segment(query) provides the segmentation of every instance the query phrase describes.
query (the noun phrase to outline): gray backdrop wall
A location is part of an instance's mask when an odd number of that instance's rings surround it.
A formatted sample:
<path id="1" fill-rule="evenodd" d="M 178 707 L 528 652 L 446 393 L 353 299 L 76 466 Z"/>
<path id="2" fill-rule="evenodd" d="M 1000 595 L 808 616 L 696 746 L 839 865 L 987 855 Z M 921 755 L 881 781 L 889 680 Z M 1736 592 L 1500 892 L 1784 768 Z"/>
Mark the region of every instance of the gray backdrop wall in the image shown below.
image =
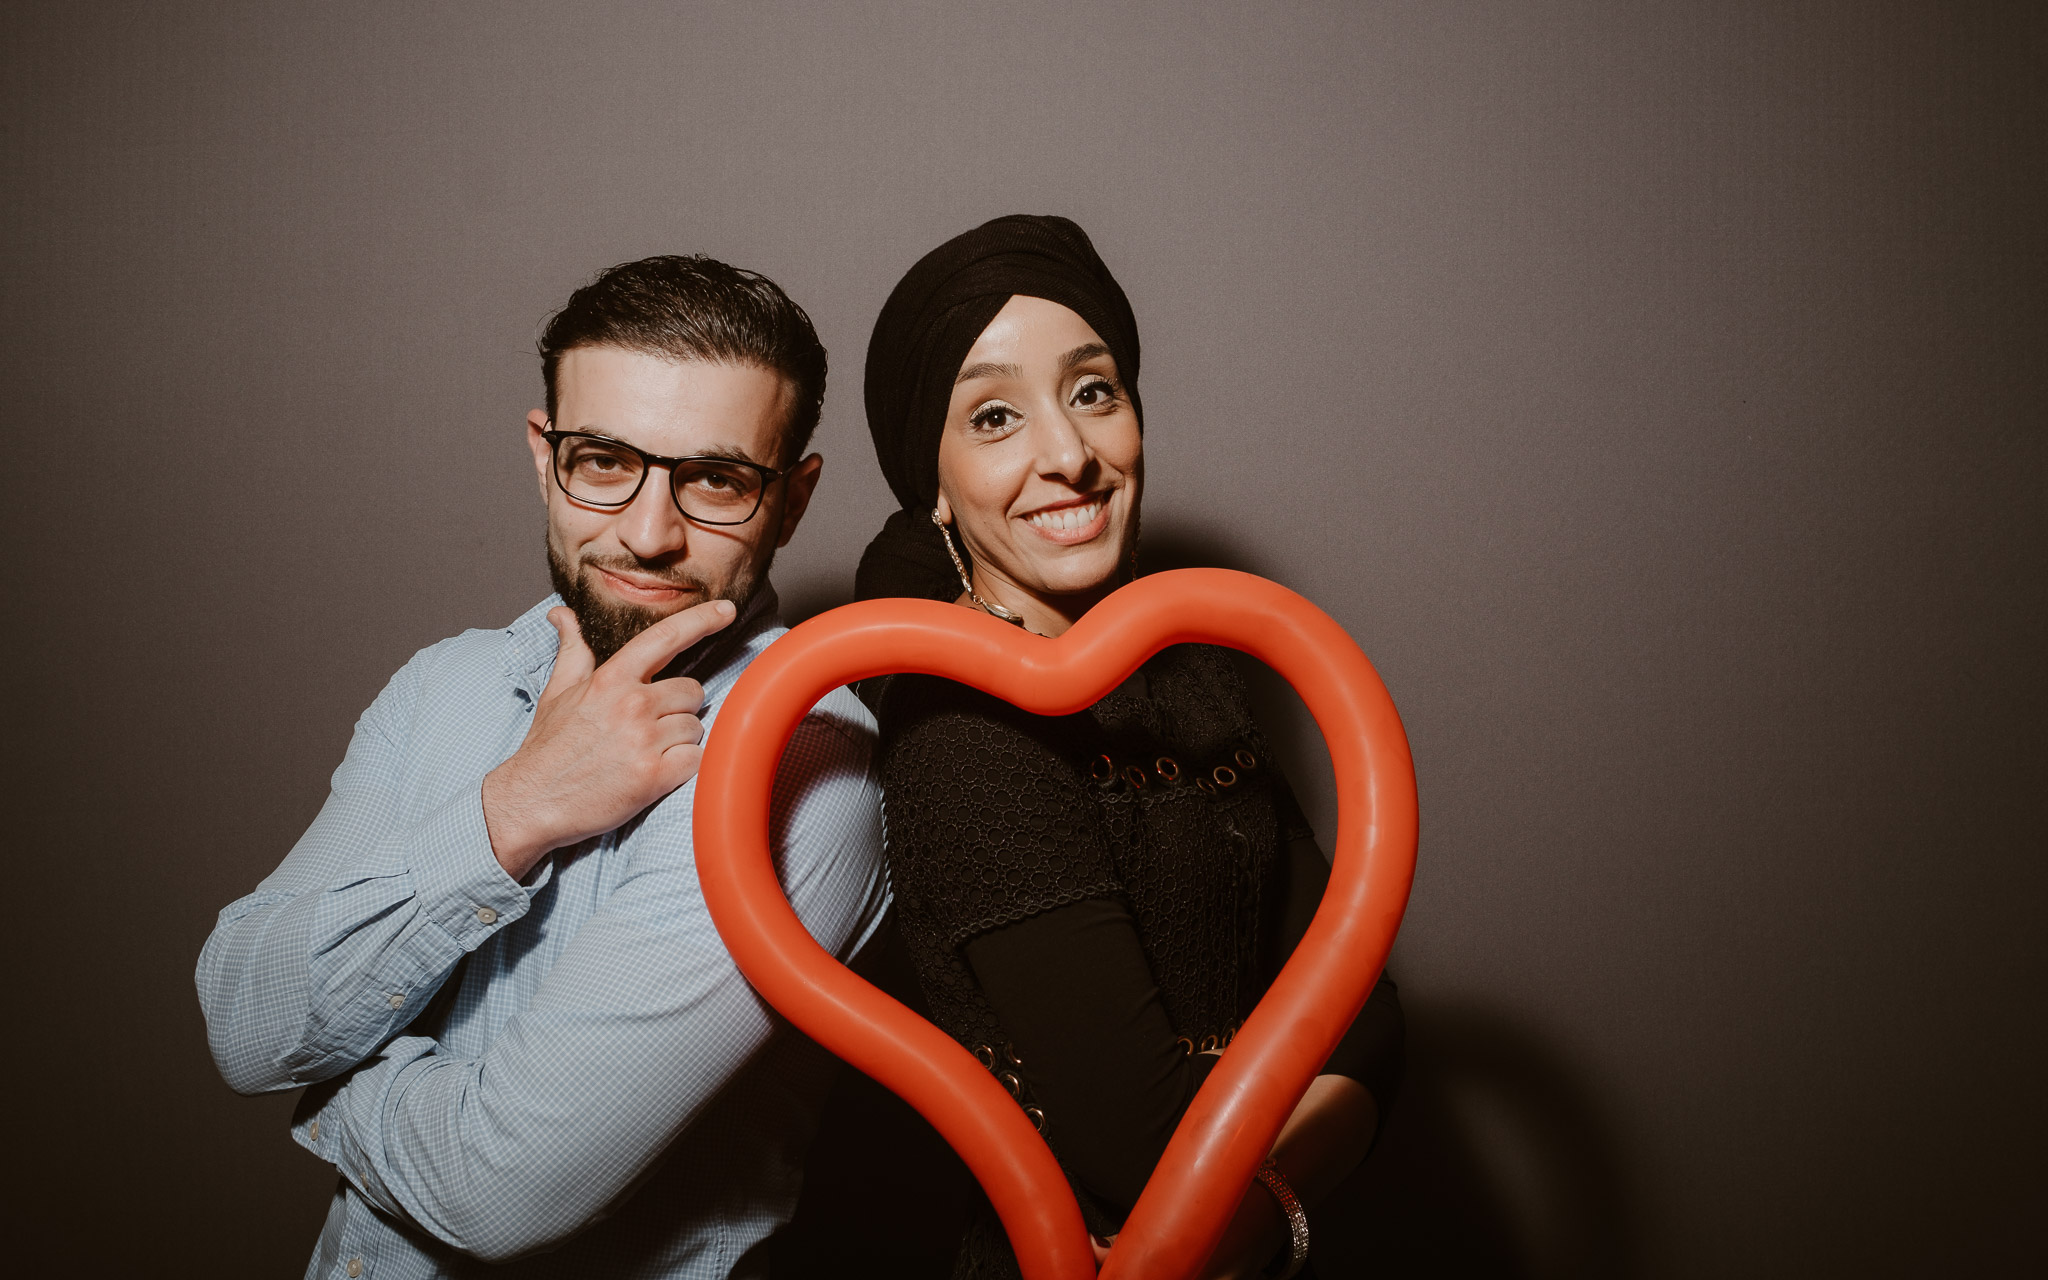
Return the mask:
<path id="1" fill-rule="evenodd" d="M 1412 1086 L 1374 1168 L 1386 1274 L 1909 1275 L 2043 1266 L 2043 712 L 2046 24 L 2040 6 L 1725 4 L 1653 13 L 1624 4 L 637 6 L 9 6 L 2 57 L 6 441 L 8 971 L 14 975 L 9 1257 L 61 1259 L 72 1274 L 296 1275 L 332 1178 L 285 1137 L 290 1098 L 237 1099 L 212 1074 L 189 974 L 214 913 L 272 867 L 316 810 L 357 713 L 413 650 L 464 627 L 500 625 L 542 594 L 541 519 L 519 433 L 538 392 L 537 322 L 599 267 L 654 252 L 704 251 L 769 272 L 810 308 L 833 354 L 821 499 L 776 574 L 797 614 L 844 600 L 857 552 L 888 506 L 858 409 L 866 327 L 898 273 L 940 238 L 1003 211 L 1064 212 L 1087 226 L 1129 289 L 1145 330 L 1152 557 L 1254 568 L 1322 602 L 1374 656 L 1405 713 L 1420 770 L 1426 836 L 1397 966 L 1412 1017 Z M 1284 696 L 1272 704 L 1298 770 L 1319 762 Z"/>

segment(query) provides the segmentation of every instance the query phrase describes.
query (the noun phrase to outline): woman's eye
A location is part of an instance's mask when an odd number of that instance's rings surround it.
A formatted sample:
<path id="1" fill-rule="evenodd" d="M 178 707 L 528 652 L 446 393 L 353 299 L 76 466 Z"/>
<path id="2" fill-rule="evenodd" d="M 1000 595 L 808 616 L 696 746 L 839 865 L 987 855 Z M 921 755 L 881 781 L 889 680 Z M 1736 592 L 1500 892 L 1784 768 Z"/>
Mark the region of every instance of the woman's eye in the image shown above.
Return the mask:
<path id="1" fill-rule="evenodd" d="M 1086 380 L 1076 390 L 1073 397 L 1073 403 L 1082 407 L 1092 407 L 1104 404 L 1113 399 L 1116 394 L 1114 386 L 1105 379 L 1097 377 Z"/>
<path id="2" fill-rule="evenodd" d="M 992 402 L 976 410 L 968 419 L 970 425 L 979 431 L 996 432 L 1006 430 L 1022 419 L 1022 415 L 1012 407 L 998 402 Z"/>

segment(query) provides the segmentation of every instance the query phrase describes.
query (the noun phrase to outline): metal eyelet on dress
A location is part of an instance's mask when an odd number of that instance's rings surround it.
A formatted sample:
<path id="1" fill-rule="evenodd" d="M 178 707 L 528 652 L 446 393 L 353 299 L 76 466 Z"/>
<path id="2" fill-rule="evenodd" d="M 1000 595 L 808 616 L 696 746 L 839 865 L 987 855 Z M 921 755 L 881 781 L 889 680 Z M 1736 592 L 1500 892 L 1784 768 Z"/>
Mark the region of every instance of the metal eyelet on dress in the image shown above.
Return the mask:
<path id="1" fill-rule="evenodd" d="M 1204 1037 L 1200 1045 L 1200 1051 L 1205 1053 L 1215 1051 L 1221 1047 L 1218 1036 L 1212 1034 Z"/>
<path id="2" fill-rule="evenodd" d="M 976 1045 L 973 1050 L 975 1056 L 985 1068 L 993 1070 L 995 1063 L 994 1049 L 987 1045 Z"/>
<path id="3" fill-rule="evenodd" d="M 1042 1135 L 1046 1132 L 1047 1124 L 1044 1112 L 1037 1106 L 1024 1107 L 1024 1112 L 1033 1124 L 1037 1132 Z"/>
<path id="4" fill-rule="evenodd" d="M 1196 785 L 1202 792 L 1213 794 L 1218 790 L 1216 783 L 1207 775 L 1201 775 L 1196 778 Z"/>
<path id="5" fill-rule="evenodd" d="M 1012 1044 L 1006 1043 L 1002 1047 L 1002 1054 L 1005 1060 L 1011 1065 L 1020 1067 L 1024 1064 Z"/>
<path id="6" fill-rule="evenodd" d="M 1238 774 L 1226 765 L 1217 765 L 1211 773 L 1217 786 L 1221 788 L 1227 788 L 1233 786 L 1238 780 Z"/>
<path id="7" fill-rule="evenodd" d="M 1113 781 L 1117 776 L 1117 769 L 1111 757 L 1106 754 L 1102 754 L 1097 757 L 1091 766 L 1090 777 L 1099 784 Z"/>
<path id="8" fill-rule="evenodd" d="M 1240 767 L 1248 771 L 1256 769 L 1258 762 L 1254 754 L 1247 749 L 1239 748 L 1234 752 L 1234 758 Z"/>
<path id="9" fill-rule="evenodd" d="M 998 1075 L 999 1080 L 1014 1098 L 1021 1098 L 1021 1079 L 1013 1073 L 1003 1072 Z"/>
<path id="10" fill-rule="evenodd" d="M 1191 1056 L 1195 1051 L 1195 1045 L 1193 1041 L 1187 1037 L 1177 1037 L 1175 1043 L 1183 1048 L 1184 1056 Z"/>
<path id="11" fill-rule="evenodd" d="M 1180 782 L 1181 777 L 1181 769 L 1177 762 L 1170 757 L 1162 756 L 1155 761 L 1155 770 L 1163 780 L 1171 784 Z"/>
<path id="12" fill-rule="evenodd" d="M 1134 789 L 1143 790 L 1147 785 L 1146 776 L 1143 770 L 1137 765 L 1129 765 L 1124 771 L 1124 777 Z"/>

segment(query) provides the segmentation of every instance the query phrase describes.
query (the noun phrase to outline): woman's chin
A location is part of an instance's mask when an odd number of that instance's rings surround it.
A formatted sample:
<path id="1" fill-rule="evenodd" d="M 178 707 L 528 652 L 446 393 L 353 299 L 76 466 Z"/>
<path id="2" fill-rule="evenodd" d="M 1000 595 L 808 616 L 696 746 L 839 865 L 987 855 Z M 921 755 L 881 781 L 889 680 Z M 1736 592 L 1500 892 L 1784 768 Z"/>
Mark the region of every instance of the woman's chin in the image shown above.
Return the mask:
<path id="1" fill-rule="evenodd" d="M 1111 555 L 1104 563 L 1073 564 L 1065 563 L 1045 566 L 1034 585 L 1035 589 L 1048 597 L 1066 599 L 1104 595 L 1120 584 L 1119 559 Z"/>

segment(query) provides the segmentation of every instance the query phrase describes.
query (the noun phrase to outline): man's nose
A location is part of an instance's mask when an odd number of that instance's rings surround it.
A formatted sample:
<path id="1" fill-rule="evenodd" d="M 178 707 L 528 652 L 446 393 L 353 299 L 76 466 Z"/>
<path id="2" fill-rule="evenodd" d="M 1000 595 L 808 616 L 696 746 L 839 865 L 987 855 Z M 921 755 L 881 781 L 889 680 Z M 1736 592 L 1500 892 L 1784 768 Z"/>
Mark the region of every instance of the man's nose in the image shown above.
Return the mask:
<path id="1" fill-rule="evenodd" d="M 670 472 L 664 468 L 655 468 L 649 472 L 638 494 L 616 518 L 616 535 L 624 549 L 643 559 L 656 559 L 674 554 L 685 547 L 688 523 L 675 504 L 672 494 Z"/>

